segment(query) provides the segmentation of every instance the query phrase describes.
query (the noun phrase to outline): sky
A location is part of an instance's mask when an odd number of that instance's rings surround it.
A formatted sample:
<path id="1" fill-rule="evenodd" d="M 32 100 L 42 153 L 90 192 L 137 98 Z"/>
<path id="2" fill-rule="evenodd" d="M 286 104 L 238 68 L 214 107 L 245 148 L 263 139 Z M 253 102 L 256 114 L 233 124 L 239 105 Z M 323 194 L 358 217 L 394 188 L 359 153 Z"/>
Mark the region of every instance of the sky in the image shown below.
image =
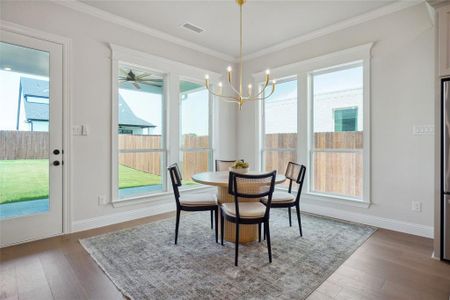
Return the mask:
<path id="1" fill-rule="evenodd" d="M 351 68 L 333 72 L 321 74 L 314 75 L 313 88 L 314 94 L 318 94 L 331 92 L 335 91 L 351 89 L 360 88 L 363 86 L 362 66 Z"/>
<path id="2" fill-rule="evenodd" d="M 193 92 L 182 98 L 180 113 L 181 112 L 182 134 L 186 134 L 191 133 L 199 135 L 208 135 L 208 93 L 205 89 Z M 39 79 L 48 80 L 48 78 L 38 76 L 26 75 L 10 71 L 6 71 L 0 70 L 0 130 L 15 130 L 20 76 L 24 76 Z M 120 89 L 119 92 L 137 116 L 157 126 L 154 131 L 155 134 L 161 134 L 162 122 L 162 95 L 147 93 L 132 90 Z M 325 93 L 340 90 L 356 88 L 362 87 L 362 67 L 357 67 L 328 73 L 315 75 L 313 83 L 314 90 L 314 94 Z M 269 99 L 265 100 L 267 105 L 272 105 L 283 99 L 297 98 L 297 82 L 295 80 L 277 84 L 275 93 Z M 296 123 L 296 118 L 295 109 L 291 109 L 292 113 L 283 115 L 283 124 L 292 124 Z M 291 132 L 293 126 L 287 125 L 284 132 Z M 274 125 L 274 130 L 280 132 L 279 128 L 282 124 Z M 271 120 L 267 120 L 266 129 L 270 131 L 270 124 Z M 271 118 L 274 122 L 278 115 Z M 274 112 L 279 112 L 284 110 L 274 110 Z"/>
<path id="3" fill-rule="evenodd" d="M 208 92 L 205 88 L 201 90 L 192 92 L 181 98 L 181 107 L 180 111 L 181 115 L 181 134 L 195 134 L 201 136 L 208 134 L 208 126 L 209 108 L 208 101 L 209 97 Z M 127 103 L 136 116 L 151 123 L 156 126 L 152 133 L 155 134 L 161 134 L 162 122 L 162 95 L 125 89 L 119 89 L 119 93 Z"/>
<path id="4" fill-rule="evenodd" d="M 181 97 L 181 134 L 195 134 L 199 136 L 203 136 L 208 135 L 209 121 L 209 92 L 205 89 L 200 89 L 202 90 L 192 92 L 186 95 L 188 97 Z"/>

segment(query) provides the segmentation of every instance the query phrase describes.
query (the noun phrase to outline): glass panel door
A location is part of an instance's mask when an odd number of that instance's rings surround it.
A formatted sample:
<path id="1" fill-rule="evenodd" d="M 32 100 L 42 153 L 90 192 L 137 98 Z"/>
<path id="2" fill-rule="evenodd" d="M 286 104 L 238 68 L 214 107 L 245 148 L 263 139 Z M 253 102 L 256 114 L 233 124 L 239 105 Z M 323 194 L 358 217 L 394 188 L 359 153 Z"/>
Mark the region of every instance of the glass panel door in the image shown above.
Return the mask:
<path id="1" fill-rule="evenodd" d="M 0 43 L 0 81 L 2 85 L 0 92 L 0 203 L 1 246 L 62 233 L 62 77 L 62 46 L 60 45 L 7 32 L 2 32 Z"/>

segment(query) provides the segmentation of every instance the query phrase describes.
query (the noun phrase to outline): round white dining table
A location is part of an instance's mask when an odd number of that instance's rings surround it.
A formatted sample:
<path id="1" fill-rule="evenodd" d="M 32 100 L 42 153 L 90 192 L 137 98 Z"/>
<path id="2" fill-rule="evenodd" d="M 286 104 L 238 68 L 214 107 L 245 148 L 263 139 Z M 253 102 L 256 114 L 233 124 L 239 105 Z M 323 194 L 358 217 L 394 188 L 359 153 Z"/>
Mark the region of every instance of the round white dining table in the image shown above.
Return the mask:
<path id="1" fill-rule="evenodd" d="M 218 191 L 217 196 L 219 204 L 224 203 L 234 202 L 233 196 L 228 193 L 228 189 L 229 171 L 224 172 L 205 172 L 192 175 L 192 180 L 201 184 L 213 186 L 217 186 Z M 258 225 L 246 225 L 240 225 L 239 240 L 240 243 L 244 243 L 256 241 L 258 237 Z M 235 242 L 235 224 L 225 220 L 224 227 L 224 239 L 231 242 Z M 285 176 L 281 174 L 276 175 L 275 183 L 278 184 L 282 183 L 286 180 Z M 260 172 L 251 171 L 246 174 L 251 174 L 255 175 L 264 173 Z M 253 199 L 244 199 L 247 201 L 259 201 L 259 199 L 255 198 Z"/>

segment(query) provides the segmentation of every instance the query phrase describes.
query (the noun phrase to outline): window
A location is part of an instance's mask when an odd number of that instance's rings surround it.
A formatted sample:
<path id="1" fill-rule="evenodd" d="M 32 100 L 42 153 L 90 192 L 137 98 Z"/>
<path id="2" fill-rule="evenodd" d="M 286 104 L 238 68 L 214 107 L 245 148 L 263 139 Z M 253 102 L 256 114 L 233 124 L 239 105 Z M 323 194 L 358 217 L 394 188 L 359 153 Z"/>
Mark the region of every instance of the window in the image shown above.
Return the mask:
<path id="1" fill-rule="evenodd" d="M 356 107 L 354 108 L 343 108 L 335 109 L 334 114 L 334 131 L 336 132 L 349 131 L 356 131 L 357 129 L 357 118 L 358 108 Z"/>
<path id="2" fill-rule="evenodd" d="M 212 158 L 210 117 L 211 113 L 210 97 L 209 93 L 202 84 L 183 80 L 179 84 L 180 92 L 179 98 L 180 104 L 180 164 L 183 180 L 183 184 L 187 186 L 195 184 L 191 179 L 193 174 L 210 170 Z"/>
<path id="3" fill-rule="evenodd" d="M 361 200 L 363 199 L 363 109 L 363 68 L 362 61 L 348 65 L 319 71 L 312 72 L 310 90 L 312 109 L 312 127 L 310 147 L 310 192 L 333 195 Z"/>
<path id="4" fill-rule="evenodd" d="M 111 186 L 112 204 L 117 207 L 151 201 L 155 199 L 169 201 L 165 195 L 170 194 L 171 185 L 167 170 L 168 164 L 177 163 L 183 176 L 183 187 L 203 188 L 199 186 L 194 186 L 191 175 L 212 169 L 214 121 L 212 117 L 218 113 L 213 111 L 212 98 L 203 85 L 204 74 L 209 74 L 212 85 L 218 82 L 222 74 L 173 61 L 116 45 L 110 44 L 112 51 L 112 68 L 113 72 L 112 87 L 112 130 L 111 143 L 112 147 Z"/>
<path id="5" fill-rule="evenodd" d="M 164 109 L 165 105 L 164 88 L 164 80 L 163 76 L 139 67 L 132 66 L 125 64 L 118 64 L 118 71 L 117 119 L 118 145 L 118 195 L 120 199 L 129 198 L 165 190 L 165 158 L 166 154 L 165 147 Z"/>
<path id="6" fill-rule="evenodd" d="M 47 104 L 48 106 L 49 102 L 49 98 L 47 97 L 40 97 L 30 96 L 26 96 L 26 101 L 30 103 Z M 47 92 L 48 94 L 48 90 L 47 88 Z"/>
<path id="7" fill-rule="evenodd" d="M 284 174 L 289 161 L 297 162 L 297 156 L 297 79 L 287 79 L 279 82 L 273 95 L 263 102 L 263 109 L 262 152 L 262 162 L 263 170 L 267 171 L 276 170 L 279 174 Z"/>

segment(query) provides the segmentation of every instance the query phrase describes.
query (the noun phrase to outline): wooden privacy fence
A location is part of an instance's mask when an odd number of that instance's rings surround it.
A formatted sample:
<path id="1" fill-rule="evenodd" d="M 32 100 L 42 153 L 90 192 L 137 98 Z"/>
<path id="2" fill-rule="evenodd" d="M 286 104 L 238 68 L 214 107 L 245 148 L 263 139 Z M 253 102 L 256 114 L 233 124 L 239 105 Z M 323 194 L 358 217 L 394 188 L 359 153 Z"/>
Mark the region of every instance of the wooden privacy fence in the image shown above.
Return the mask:
<path id="1" fill-rule="evenodd" d="M 359 198 L 362 197 L 363 177 L 363 132 L 321 132 L 314 135 L 314 142 L 315 148 L 312 152 L 312 167 L 313 169 L 311 187 L 313 191 L 321 193 L 331 193 Z M 265 166 L 266 170 L 278 170 L 278 172 L 284 173 L 288 162 L 297 160 L 295 150 L 291 151 L 265 151 Z M 286 133 L 282 134 L 266 134 L 265 141 L 266 148 L 285 148 L 297 149 L 297 134 L 293 133 Z M 304 164 L 307 162 L 300 162 Z"/>
<path id="2" fill-rule="evenodd" d="M 157 175 L 161 175 L 161 166 L 162 152 L 138 152 L 139 150 L 146 149 L 161 149 L 161 135 L 131 135 L 121 134 L 119 137 L 119 150 L 131 151 L 133 152 L 123 153 L 119 153 L 119 164 L 138 170 Z M 182 175 L 184 179 L 190 179 L 193 174 L 208 170 L 208 160 L 209 151 L 194 151 L 196 152 L 187 151 L 182 154 L 183 155 L 182 159 L 183 163 L 182 168 L 183 173 Z M 209 140 L 207 136 L 185 135 L 183 137 L 183 148 L 207 148 Z"/>
<path id="3" fill-rule="evenodd" d="M 13 131 L 8 131 L 0 130 L 0 160 L 9 160 L 32 159 L 47 159 L 49 155 L 49 137 L 48 132 Z"/>
<path id="4" fill-rule="evenodd" d="M 325 132 L 315 134 L 314 144 L 316 149 L 312 153 L 313 181 L 311 187 L 315 192 L 333 193 L 356 197 L 362 197 L 363 175 L 363 132 Z M 132 152 L 119 154 L 119 163 L 128 167 L 161 176 L 161 164 L 162 152 L 139 152 L 140 149 L 161 149 L 161 135 L 119 135 L 119 149 Z M 48 159 L 49 147 L 49 137 L 48 132 L 8 131 L 0 131 L 0 160 L 35 159 Z M 209 151 L 184 151 L 181 155 L 183 175 L 183 179 L 190 179 L 194 173 L 208 171 Z M 275 169 L 284 174 L 288 161 L 296 161 L 296 155 L 294 151 L 265 151 L 265 165 L 267 170 Z M 274 134 L 266 135 L 265 142 L 267 148 L 296 148 L 297 134 Z M 208 148 L 208 136 L 184 135 L 183 148 Z"/>

